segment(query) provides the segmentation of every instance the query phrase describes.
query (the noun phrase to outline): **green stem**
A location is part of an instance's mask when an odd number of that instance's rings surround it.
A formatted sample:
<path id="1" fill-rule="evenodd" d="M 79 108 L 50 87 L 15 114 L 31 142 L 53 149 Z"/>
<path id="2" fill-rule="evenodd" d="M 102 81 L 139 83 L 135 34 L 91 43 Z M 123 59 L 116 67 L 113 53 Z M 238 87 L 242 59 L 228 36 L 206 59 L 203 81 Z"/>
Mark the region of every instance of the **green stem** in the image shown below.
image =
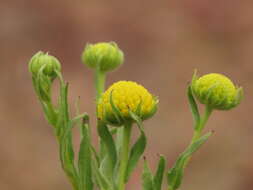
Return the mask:
<path id="1" fill-rule="evenodd" d="M 200 119 L 199 123 L 197 124 L 195 129 L 194 132 L 191 142 L 189 146 L 190 146 L 197 141 L 200 137 L 203 129 L 205 125 L 213 110 L 213 109 L 208 106 L 206 106 L 204 114 Z M 184 164 L 184 168 L 186 167 L 189 162 L 191 158 L 190 156 L 185 162 Z"/>
<path id="2" fill-rule="evenodd" d="M 99 99 L 104 91 L 105 83 L 106 74 L 103 72 L 102 72 L 98 69 L 96 69 L 95 74 L 95 79 L 96 95 L 96 101 L 97 103 Z"/>
<path id="3" fill-rule="evenodd" d="M 101 72 L 99 68 L 96 68 L 95 73 L 95 80 L 96 96 L 96 106 L 98 103 L 98 101 L 104 91 L 105 85 L 106 74 L 105 72 Z M 99 140 L 100 146 L 100 154 L 101 160 L 104 156 L 105 150 L 105 146 L 103 142 L 102 143 L 101 139 Z"/>
<path id="4" fill-rule="evenodd" d="M 191 143 L 192 144 L 200 137 L 204 127 L 211 114 L 213 110 L 211 107 L 207 106 L 206 105 L 204 114 L 201 118 L 194 131 L 194 133 Z"/>
<path id="5" fill-rule="evenodd" d="M 125 125 L 123 131 L 123 135 L 121 151 L 120 164 L 119 173 L 119 177 L 118 190 L 125 190 L 125 178 L 126 172 L 129 156 L 129 144 L 131 135 L 131 131 L 132 125 L 133 124 L 129 123 Z"/>

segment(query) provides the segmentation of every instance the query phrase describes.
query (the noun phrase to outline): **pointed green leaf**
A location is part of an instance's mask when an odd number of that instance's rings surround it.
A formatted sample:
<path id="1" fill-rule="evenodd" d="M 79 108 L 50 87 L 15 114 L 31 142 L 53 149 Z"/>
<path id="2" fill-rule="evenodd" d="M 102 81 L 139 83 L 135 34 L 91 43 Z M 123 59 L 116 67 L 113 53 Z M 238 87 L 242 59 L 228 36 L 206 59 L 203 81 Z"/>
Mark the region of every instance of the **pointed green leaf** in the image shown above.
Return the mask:
<path id="1" fill-rule="evenodd" d="M 94 156 L 97 163 L 98 166 L 100 163 L 100 159 L 98 154 L 96 150 L 91 143 L 91 147 L 90 147 Z"/>
<path id="2" fill-rule="evenodd" d="M 151 171 L 146 160 L 144 158 L 144 167 L 142 175 L 142 190 L 154 190 L 153 185 L 153 176 Z"/>
<path id="3" fill-rule="evenodd" d="M 98 166 L 95 160 L 93 158 L 92 163 L 92 170 L 94 175 L 95 181 L 99 188 L 103 190 L 113 190 L 113 189 L 109 182 L 99 170 Z"/>
<path id="4" fill-rule="evenodd" d="M 71 130 L 66 134 L 64 135 L 64 139 L 63 137 L 59 138 L 60 152 L 60 158 L 62 167 L 69 179 L 74 187 L 78 187 L 79 185 L 79 177 L 75 167 L 74 160 L 74 154 L 72 142 L 72 135 Z"/>
<path id="5" fill-rule="evenodd" d="M 143 131 L 141 131 L 141 135 L 140 136 L 136 142 L 131 149 L 130 154 L 129 160 L 128 162 L 127 171 L 126 175 L 125 182 L 127 182 L 131 174 L 135 168 L 138 162 L 141 157 L 141 156 L 144 152 L 146 145 L 146 139 L 145 135 Z"/>
<path id="6" fill-rule="evenodd" d="M 56 123 L 56 135 L 60 138 L 64 133 L 64 131 L 69 127 L 67 126 L 71 127 L 71 125 L 69 125 L 69 118 L 68 103 L 67 99 L 68 91 L 68 84 L 66 84 L 62 82 L 60 85 L 60 96 L 59 100 L 58 115 L 58 121 Z"/>
<path id="7" fill-rule="evenodd" d="M 68 103 L 67 99 L 68 91 L 68 85 L 67 85 L 63 82 L 61 82 L 60 87 L 60 94 L 59 105 L 57 115 L 58 115 L 56 124 L 55 129 L 56 127 L 56 134 L 59 141 L 60 149 L 60 158 L 62 166 L 62 167 L 69 178 L 72 184 L 75 188 L 79 186 L 79 178 L 75 165 L 74 160 L 74 152 L 72 142 L 72 130 L 71 132 L 72 127 L 72 123 L 69 118 L 68 109 Z"/>
<path id="8" fill-rule="evenodd" d="M 160 158 L 156 172 L 156 173 L 153 180 L 155 190 L 161 190 L 162 184 L 164 173 L 166 161 L 164 157 L 164 156 L 161 155 Z"/>
<path id="9" fill-rule="evenodd" d="M 201 137 L 188 147 L 179 157 L 174 165 L 169 171 L 167 175 L 167 178 L 170 190 L 174 190 L 178 189 L 181 184 L 185 166 L 185 164 L 195 151 L 197 151 L 203 143 L 205 143 L 212 133 L 210 132 Z"/>
<path id="10" fill-rule="evenodd" d="M 115 144 L 112 136 L 107 126 L 103 121 L 99 120 L 98 123 L 98 132 L 100 137 L 104 144 L 105 144 L 108 155 L 110 159 L 110 165 L 111 171 L 108 175 L 112 176 L 114 171 L 115 164 L 117 161 L 117 153 Z"/>
<path id="11" fill-rule="evenodd" d="M 82 137 L 80 145 L 79 156 L 78 164 L 80 179 L 82 189 L 92 190 L 93 188 L 92 174 L 91 161 L 92 158 L 90 157 L 92 156 L 91 151 L 90 143 L 91 143 L 88 126 L 88 124 L 83 123 L 82 126 Z"/>
<path id="12" fill-rule="evenodd" d="M 113 89 L 110 93 L 110 103 L 115 117 L 118 123 L 123 123 L 121 122 L 125 119 L 124 118 L 119 110 L 115 104 L 114 104 L 112 95 L 113 91 Z"/>
<path id="13" fill-rule="evenodd" d="M 200 120 L 200 115 L 198 110 L 198 106 L 197 106 L 196 102 L 192 93 L 191 85 L 189 85 L 188 88 L 188 92 L 187 92 L 189 104 L 190 104 L 191 111 L 194 118 L 195 124 L 196 127 L 199 122 Z"/>
<path id="14" fill-rule="evenodd" d="M 139 128 L 140 132 L 141 133 L 139 137 L 135 143 L 132 147 L 131 149 L 128 163 L 127 168 L 125 179 L 125 182 L 127 182 L 131 174 L 135 168 L 138 162 L 145 150 L 146 144 L 147 144 L 147 140 L 145 134 L 143 130 L 142 123 L 141 119 L 136 115 L 133 112 L 129 111 L 130 114 L 133 120 L 135 120 Z"/>

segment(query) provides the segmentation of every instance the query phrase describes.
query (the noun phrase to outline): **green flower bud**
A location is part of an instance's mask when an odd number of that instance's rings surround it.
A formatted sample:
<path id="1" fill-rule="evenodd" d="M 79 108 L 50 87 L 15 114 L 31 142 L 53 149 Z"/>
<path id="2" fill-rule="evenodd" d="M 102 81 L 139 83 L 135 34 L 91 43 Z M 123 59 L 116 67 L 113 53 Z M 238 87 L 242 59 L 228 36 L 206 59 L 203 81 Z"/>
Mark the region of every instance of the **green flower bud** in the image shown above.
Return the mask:
<path id="1" fill-rule="evenodd" d="M 91 68 L 97 68 L 101 71 L 103 72 L 107 72 L 115 69 L 122 64 L 124 60 L 124 56 L 123 52 L 119 49 L 116 43 L 112 42 L 108 43 L 104 43 L 90 44 L 86 45 L 86 46 L 82 54 L 82 59 L 83 63 L 87 65 Z"/>
<path id="2" fill-rule="evenodd" d="M 29 70 L 32 74 L 32 75 L 36 77 L 40 71 L 40 70 L 42 71 L 44 75 L 48 76 L 53 79 L 56 77 L 56 71 L 60 72 L 61 70 L 61 65 L 57 58 L 56 58 L 53 56 L 44 53 L 40 51 L 34 55 L 31 59 L 29 63 Z"/>
<path id="3" fill-rule="evenodd" d="M 201 103 L 206 105 L 213 109 L 222 110 L 228 110 L 238 105 L 240 102 L 242 98 L 243 94 L 242 88 L 240 88 L 236 87 L 230 79 L 225 76 L 221 74 L 212 73 L 203 76 L 199 78 L 194 75 L 193 78 L 191 86 L 193 93 L 195 96 Z"/>

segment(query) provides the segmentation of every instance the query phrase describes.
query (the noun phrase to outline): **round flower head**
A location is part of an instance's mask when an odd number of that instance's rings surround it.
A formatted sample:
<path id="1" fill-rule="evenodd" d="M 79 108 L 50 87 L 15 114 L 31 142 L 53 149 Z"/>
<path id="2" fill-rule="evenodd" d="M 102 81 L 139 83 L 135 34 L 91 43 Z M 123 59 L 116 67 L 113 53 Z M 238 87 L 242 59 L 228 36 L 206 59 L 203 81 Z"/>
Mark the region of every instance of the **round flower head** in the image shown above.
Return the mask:
<path id="1" fill-rule="evenodd" d="M 111 43 L 104 43 L 90 44 L 86 45 L 85 49 L 82 54 L 82 61 L 91 68 L 96 68 L 102 71 L 103 72 L 107 72 L 115 69 L 122 64 L 124 60 L 124 56 L 122 51 L 118 48 L 117 44 L 113 42 L 109 42 Z"/>
<path id="2" fill-rule="evenodd" d="M 192 89 L 193 93 L 200 102 L 210 107 L 211 108 L 221 110 L 227 110 L 232 108 L 239 104 L 242 98 L 242 88 L 237 88 L 230 79 L 225 76 L 221 74 L 211 73 L 198 78 L 194 75 L 192 82 Z"/>
<path id="3" fill-rule="evenodd" d="M 132 121 L 130 112 L 132 112 L 143 120 L 144 120 L 152 116 L 156 112 L 157 104 L 158 103 L 157 99 L 150 94 L 144 87 L 134 82 L 128 81 L 120 81 L 115 83 L 106 90 L 102 96 L 99 101 L 97 110 L 98 114 L 98 118 L 102 119 L 110 124 L 118 126 L 123 125 L 126 121 Z"/>
<path id="4" fill-rule="evenodd" d="M 44 53 L 40 51 L 41 52 L 36 53 L 31 59 L 29 63 L 29 71 L 34 75 L 32 76 L 37 76 L 40 71 L 42 71 L 44 75 L 46 75 L 53 79 L 56 77 L 56 71 L 60 72 L 61 68 L 60 61 L 59 63 L 58 59 L 53 56 Z"/>

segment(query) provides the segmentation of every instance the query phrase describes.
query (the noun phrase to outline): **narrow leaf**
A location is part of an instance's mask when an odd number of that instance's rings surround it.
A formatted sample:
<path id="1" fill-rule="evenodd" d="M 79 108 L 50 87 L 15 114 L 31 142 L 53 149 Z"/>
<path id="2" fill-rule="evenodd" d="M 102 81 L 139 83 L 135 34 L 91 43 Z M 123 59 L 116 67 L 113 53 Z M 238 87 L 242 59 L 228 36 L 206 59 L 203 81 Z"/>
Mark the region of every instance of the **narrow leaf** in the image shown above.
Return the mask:
<path id="1" fill-rule="evenodd" d="M 198 124 L 200 120 L 200 116 L 197 104 L 196 103 L 196 102 L 192 93 L 191 85 L 188 86 L 187 96 L 188 94 L 188 99 L 190 106 L 193 117 L 195 122 L 195 126 L 197 126 L 197 124 Z"/>
<path id="2" fill-rule="evenodd" d="M 115 144 L 112 136 L 107 126 L 104 122 L 99 120 L 98 123 L 98 132 L 101 139 L 105 145 L 108 153 L 108 155 L 110 159 L 110 164 L 111 170 L 110 174 L 112 177 L 115 165 L 115 164 L 117 161 L 117 153 Z"/>
<path id="3" fill-rule="evenodd" d="M 188 162 L 188 161 L 194 152 L 198 150 L 203 143 L 205 143 L 212 133 L 210 132 L 201 137 L 188 147 L 179 157 L 174 165 L 169 171 L 167 175 L 168 182 L 169 186 L 169 189 L 174 190 L 178 189 L 181 184 L 185 166 L 185 163 Z"/>
<path id="4" fill-rule="evenodd" d="M 142 190 L 154 190 L 153 185 L 153 176 L 151 171 L 146 160 L 144 160 L 144 167 L 142 175 Z"/>
<path id="5" fill-rule="evenodd" d="M 91 161 L 92 158 L 90 157 L 92 156 L 91 151 L 90 143 L 91 143 L 88 126 L 87 124 L 83 123 L 82 126 L 82 137 L 80 145 L 79 156 L 78 164 L 80 179 L 82 189 L 92 190 L 93 188 L 92 174 Z"/>
<path id="6" fill-rule="evenodd" d="M 132 112 L 130 110 L 129 112 L 133 120 L 135 120 L 139 128 L 140 132 L 141 133 L 139 137 L 135 143 L 132 147 L 131 149 L 128 163 L 127 168 L 125 180 L 125 182 L 127 182 L 131 174 L 135 168 L 138 162 L 145 150 L 146 144 L 147 144 L 147 140 L 142 126 L 142 122 L 140 118 Z"/>
<path id="7" fill-rule="evenodd" d="M 55 126 L 56 130 L 56 134 L 59 141 L 60 147 L 60 158 L 62 166 L 62 167 L 69 178 L 73 186 L 75 187 L 79 186 L 79 177 L 75 166 L 74 159 L 74 152 L 72 142 L 72 130 L 71 132 L 72 127 L 72 123 L 69 118 L 68 109 L 68 103 L 67 99 L 68 91 L 68 85 L 67 85 L 63 82 L 61 82 L 60 87 L 60 95 L 57 121 Z"/>
<path id="8" fill-rule="evenodd" d="M 156 172 L 156 173 L 153 180 L 154 185 L 155 189 L 156 190 L 161 190 L 162 184 L 164 173 L 166 162 L 165 158 L 163 158 L 165 157 L 161 155 L 160 158 Z"/>
<path id="9" fill-rule="evenodd" d="M 98 166 L 95 159 L 92 159 L 92 169 L 94 176 L 96 182 L 100 189 L 107 190 L 113 190 L 113 188 L 109 182 L 101 172 L 99 171 Z"/>
<path id="10" fill-rule="evenodd" d="M 127 168 L 125 182 L 127 182 L 131 174 L 135 168 L 138 162 L 141 157 L 141 156 L 144 152 L 146 145 L 146 139 L 145 135 L 143 131 L 141 131 L 141 135 L 140 136 L 136 142 L 131 149 L 130 154 L 130 155 Z"/>

